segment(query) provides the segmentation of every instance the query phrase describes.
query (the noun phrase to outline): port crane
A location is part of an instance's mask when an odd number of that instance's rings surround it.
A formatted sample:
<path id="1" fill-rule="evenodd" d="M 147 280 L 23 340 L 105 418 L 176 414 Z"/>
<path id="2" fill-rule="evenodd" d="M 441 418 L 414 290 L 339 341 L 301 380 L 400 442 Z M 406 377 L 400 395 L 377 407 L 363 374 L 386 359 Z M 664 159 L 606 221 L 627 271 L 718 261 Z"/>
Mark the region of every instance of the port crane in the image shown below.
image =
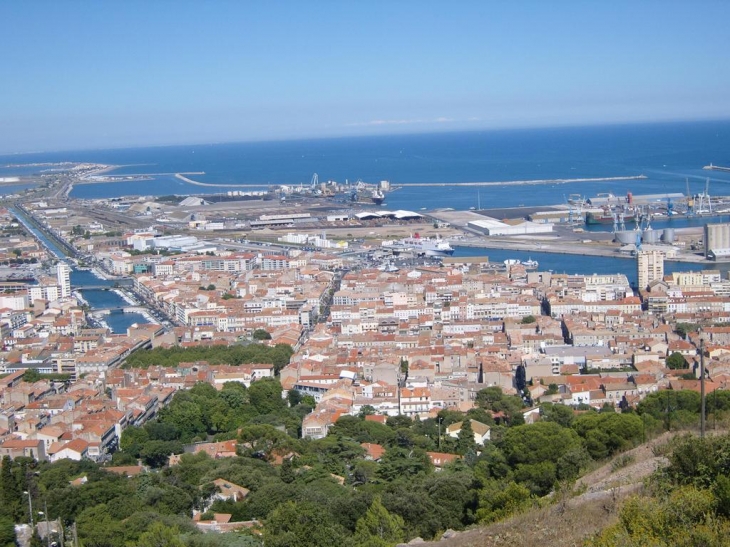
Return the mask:
<path id="1" fill-rule="evenodd" d="M 706 181 L 704 192 L 697 195 L 698 203 L 696 212 L 699 214 L 712 214 L 712 206 L 709 191 L 710 178 L 707 178 Z"/>
<path id="2" fill-rule="evenodd" d="M 583 210 L 586 200 L 581 194 L 570 194 L 567 199 L 567 202 L 569 206 L 569 214 L 568 225 L 583 224 L 585 221 Z"/>
<path id="3" fill-rule="evenodd" d="M 319 188 L 318 187 L 319 182 L 318 179 L 318 174 L 314 173 L 312 177 L 310 185 L 310 189 L 313 194 L 319 194 L 320 192 Z"/>

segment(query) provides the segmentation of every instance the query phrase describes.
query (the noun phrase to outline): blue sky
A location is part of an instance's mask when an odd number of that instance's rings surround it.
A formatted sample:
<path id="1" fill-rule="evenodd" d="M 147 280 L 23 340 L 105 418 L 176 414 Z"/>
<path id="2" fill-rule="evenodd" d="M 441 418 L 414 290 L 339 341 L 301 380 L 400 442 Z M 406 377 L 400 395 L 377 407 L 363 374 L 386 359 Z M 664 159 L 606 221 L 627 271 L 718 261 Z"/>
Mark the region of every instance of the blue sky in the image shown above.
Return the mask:
<path id="1" fill-rule="evenodd" d="M 300 1 L 284 2 L 202 1 L 47 2 L 0 2 L 0 50 L 3 54 L 0 94 L 0 153 L 68 149 L 440 131 L 730 117 L 730 32 L 730 2 L 615 1 L 436 2 L 432 1 Z"/>

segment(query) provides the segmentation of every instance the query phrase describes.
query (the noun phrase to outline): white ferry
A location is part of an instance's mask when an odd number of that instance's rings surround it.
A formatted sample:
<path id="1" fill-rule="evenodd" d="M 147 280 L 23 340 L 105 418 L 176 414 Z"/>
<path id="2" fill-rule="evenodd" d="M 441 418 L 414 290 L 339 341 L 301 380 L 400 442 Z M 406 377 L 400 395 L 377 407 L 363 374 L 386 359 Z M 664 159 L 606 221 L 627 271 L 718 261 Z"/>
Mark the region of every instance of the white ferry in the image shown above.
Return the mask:
<path id="1" fill-rule="evenodd" d="M 414 236 L 394 241 L 384 241 L 381 246 L 394 252 L 405 252 L 410 251 L 418 255 L 437 257 L 452 256 L 455 250 L 446 240 L 439 238 L 421 238 L 418 234 L 414 234 Z"/>

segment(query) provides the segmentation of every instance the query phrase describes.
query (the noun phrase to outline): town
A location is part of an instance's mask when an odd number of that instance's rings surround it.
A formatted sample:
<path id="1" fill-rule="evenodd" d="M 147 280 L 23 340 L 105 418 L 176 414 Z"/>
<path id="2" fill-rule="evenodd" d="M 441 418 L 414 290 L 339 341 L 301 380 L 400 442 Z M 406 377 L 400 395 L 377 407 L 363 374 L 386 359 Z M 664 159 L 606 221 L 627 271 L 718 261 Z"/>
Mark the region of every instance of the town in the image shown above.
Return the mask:
<path id="1" fill-rule="evenodd" d="M 683 397 L 682 393 L 709 395 L 727 390 L 730 369 L 730 280 L 713 268 L 664 274 L 666 250 L 657 245 L 634 251 L 639 290 L 633 288 L 625 274 L 560 274 L 514 260 L 495 265 L 485 257 L 427 256 L 404 249 L 405 257 L 387 253 L 389 245 L 352 252 L 344 242 L 335 245 L 324 237 L 205 238 L 130 225 L 130 213 L 106 226 L 91 214 L 82 222 L 65 207 L 49 206 L 42 198 L 0 210 L 3 247 L 0 315 L 3 350 L 0 365 L 0 455 L 16 461 L 93 461 L 124 477 L 162 467 L 180 465 L 185 454 L 205 454 L 215 459 L 236 457 L 258 445 L 259 439 L 244 440 L 245 433 L 221 440 L 203 430 L 179 438 L 186 442 L 160 445 L 156 454 L 130 450 L 129 438 L 160 419 L 178 394 L 206 384 L 224 394 L 234 382 L 249 390 L 272 383 L 274 397 L 302 411 L 294 428 L 280 424 L 283 434 L 311 441 L 323 439 L 354 417 L 384 425 L 395 419 L 436 424 L 424 452 L 435 471 L 469 455 L 459 442 L 467 431 L 476 456 L 510 425 L 539 423 L 557 406 L 573 412 L 634 412 L 647 397 Z M 88 288 L 72 285 L 73 269 L 91 271 L 105 290 L 115 291 L 125 299 L 117 309 L 95 309 L 83 298 Z M 208 503 L 193 513 L 196 526 L 203 531 L 257 530 L 261 522 L 208 511 Z M 437 230 L 458 239 L 457 230 L 402 212 L 368 228 L 381 231 Z M 250 489 L 219 477 L 215 483 L 219 500 L 243 501 Z M 124 332 L 113 332 L 106 320 L 114 313 L 139 313 L 146 321 L 129 325 Z M 388 447 L 371 440 L 361 443 L 362 458 L 380 461 Z M 276 466 L 288 462 L 296 450 L 283 449 L 266 448 L 261 455 Z M 726 237 L 729 225 L 716 224 L 705 229 L 705 241 L 714 242 Z M 258 349 L 245 358 L 220 357 L 219 348 Z M 294 218 L 270 215 L 267 223 L 289 231 Z M 485 394 L 513 402 L 484 407 Z M 145 204 L 135 218 L 148 222 Z M 672 412 L 666 411 L 667 428 L 671 428 Z M 168 364 L 169 350 L 180 354 Z M 532 494 L 548 493 L 536 485 Z"/>

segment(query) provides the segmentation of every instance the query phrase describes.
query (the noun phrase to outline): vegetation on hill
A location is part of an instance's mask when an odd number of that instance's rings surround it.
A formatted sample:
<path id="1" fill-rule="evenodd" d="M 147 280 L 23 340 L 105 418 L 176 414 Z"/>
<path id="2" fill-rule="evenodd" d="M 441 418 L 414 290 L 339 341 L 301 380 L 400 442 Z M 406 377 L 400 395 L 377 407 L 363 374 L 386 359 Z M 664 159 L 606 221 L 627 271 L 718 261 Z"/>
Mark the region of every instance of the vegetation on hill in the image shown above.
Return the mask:
<path id="1" fill-rule="evenodd" d="M 661 471 L 656 473 L 648 483 L 645 494 L 631 497 L 621 507 L 617 524 L 608 527 L 586 544 L 590 547 L 673 546 L 726 546 L 730 537 L 730 441 L 730 435 L 699 439 L 693 436 L 683 437 L 669 454 L 669 465 Z"/>
<path id="2" fill-rule="evenodd" d="M 125 429 L 112 465 L 136 465 L 139 460 L 151 470 L 130 478 L 110 473 L 92 462 L 37 463 L 27 459 L 4 460 L 0 480 L 0 521 L 27 522 L 27 498 L 22 492 L 30 492 L 34 503 L 46 503 L 51 518 L 59 516 L 67 527 L 76 521 L 83 546 L 174 545 L 193 547 L 208 545 L 208 539 L 197 532 L 190 519 L 193 511 L 231 514 L 231 521 L 258 521 L 261 536 L 249 533 L 225 535 L 225 543 L 234 547 L 260 545 L 263 537 L 267 546 L 387 546 L 416 537 L 437 538 L 447 529 L 460 530 L 478 523 L 490 523 L 546 503 L 546 495 L 561 491 L 595 463 L 639 444 L 645 437 L 666 427 L 698 422 L 699 396 L 692 392 L 650 394 L 634 412 L 617 413 L 610 409 L 575 411 L 561 405 L 541 405 L 541 422 L 524 424 L 522 400 L 491 387 L 477 393 L 477 406 L 466 414 L 446 409 L 433 418 L 420 420 L 402 416 L 388 417 L 384 423 L 366 418 L 373 412 L 365 407 L 360 416 L 341 416 L 324 439 L 301 439 L 301 420 L 314 408 L 313 398 L 292 391 L 285 399 L 277 379 L 261 379 L 248 388 L 238 383 L 226 383 L 220 391 L 204 383 L 176 395 L 151 423 Z M 681 539 L 679 529 L 672 533 L 665 517 L 684 505 L 691 505 L 684 526 L 702 526 L 707 538 L 724 531 L 730 488 L 724 476 L 730 456 L 730 440 L 681 445 L 673 454 L 669 473 L 656 483 L 656 502 L 642 506 L 641 519 L 631 520 L 628 511 L 620 523 L 594 539 L 596 545 L 631 545 L 637 530 L 666 531 Z M 178 465 L 168 466 L 168 457 L 194 442 L 237 439 L 237 457 L 214 459 L 204 452 L 183 454 Z M 243 501 L 214 499 L 216 479 L 224 479 L 250 490 Z M 491 440 L 483 447 L 476 445 L 468 418 L 490 425 Z M 452 453 L 458 457 L 437 473 L 428 452 Z M 719 393 L 713 407 L 711 394 L 708 404 L 710 412 L 730 409 L 730 396 Z M 382 457 L 375 461 L 366 457 L 368 447 L 382 446 Z M 448 426 L 462 421 L 461 433 L 454 438 L 446 434 Z M 70 481 L 84 477 L 87 482 L 73 486 Z"/>
<path id="3" fill-rule="evenodd" d="M 254 343 L 245 345 L 222 345 L 165 348 L 141 349 L 135 352 L 127 358 L 124 368 L 141 368 L 145 369 L 152 366 L 176 367 L 181 363 L 191 363 L 203 361 L 216 365 L 221 364 L 227 364 L 235 366 L 253 363 L 272 364 L 277 372 L 289 363 L 289 359 L 293 353 L 291 346 L 284 344 L 277 344 L 273 347 Z"/>

